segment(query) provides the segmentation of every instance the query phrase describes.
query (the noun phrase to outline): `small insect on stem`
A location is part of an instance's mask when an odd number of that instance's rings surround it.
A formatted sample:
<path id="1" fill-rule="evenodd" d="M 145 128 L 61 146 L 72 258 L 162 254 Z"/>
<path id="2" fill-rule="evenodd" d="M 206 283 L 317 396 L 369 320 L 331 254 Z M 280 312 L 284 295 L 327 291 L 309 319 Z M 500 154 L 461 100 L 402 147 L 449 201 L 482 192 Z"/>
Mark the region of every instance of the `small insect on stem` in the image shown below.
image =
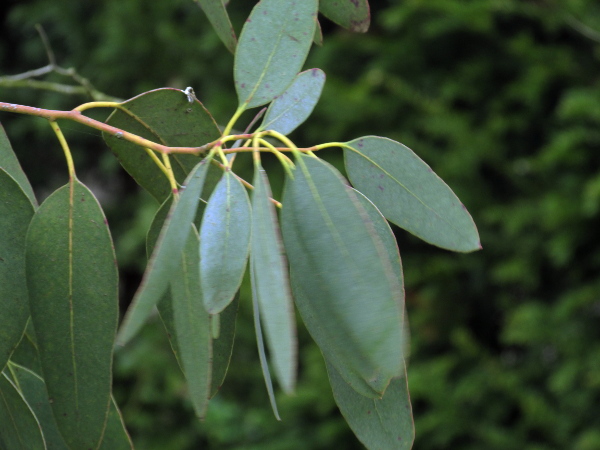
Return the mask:
<path id="1" fill-rule="evenodd" d="M 187 97 L 189 103 L 193 103 L 193 102 L 196 98 L 195 93 L 192 87 L 187 87 L 186 89 L 182 91 Z"/>

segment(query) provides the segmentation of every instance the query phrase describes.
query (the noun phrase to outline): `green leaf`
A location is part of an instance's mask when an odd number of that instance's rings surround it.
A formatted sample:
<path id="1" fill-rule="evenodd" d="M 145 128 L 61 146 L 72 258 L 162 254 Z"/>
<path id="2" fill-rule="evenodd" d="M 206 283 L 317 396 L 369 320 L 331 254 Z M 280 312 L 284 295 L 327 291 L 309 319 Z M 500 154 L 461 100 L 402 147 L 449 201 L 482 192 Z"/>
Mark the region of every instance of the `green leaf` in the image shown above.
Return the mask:
<path id="1" fill-rule="evenodd" d="M 230 52 L 234 53 L 237 43 L 237 39 L 229 18 L 226 8 L 222 0 L 195 0 L 202 10 L 203 10 L 217 34 Z"/>
<path id="2" fill-rule="evenodd" d="M 286 91 L 276 98 L 270 105 L 263 120 L 260 130 L 273 130 L 285 135 L 289 134 L 308 118 L 312 112 L 321 94 L 325 79 L 325 73 L 319 69 L 310 69 L 297 75 L 292 84 L 288 87 Z"/>
<path id="3" fill-rule="evenodd" d="M 0 231 L 0 285 L 0 371 L 4 368 L 9 358 L 23 336 L 29 315 L 27 287 L 25 280 L 25 247 L 27 230 L 34 213 L 34 208 L 29 197 L 25 193 L 15 179 L 8 174 L 4 169 L 0 168 Z M 0 145 L 2 137 L 0 133 Z"/>
<path id="4" fill-rule="evenodd" d="M 200 262 L 198 249 L 199 241 L 195 227 L 191 226 L 185 247 L 180 257 L 181 262 L 179 270 L 175 272 L 171 285 L 172 304 L 177 343 L 180 358 L 188 384 L 190 396 L 197 416 L 202 420 L 205 415 L 211 391 L 212 353 L 212 346 L 210 324 L 210 317 L 204 308 L 200 286 L 200 274 L 199 270 Z"/>
<path id="5" fill-rule="evenodd" d="M 354 32 L 367 32 L 370 24 L 370 13 L 368 0 L 320 0 L 319 8 L 321 13 L 334 22 L 347 29 Z"/>
<path id="6" fill-rule="evenodd" d="M 7 375 L 5 371 L 0 374 L 0 448 L 8 450 L 41 450 L 46 448 L 44 439 L 40 425 L 33 412 L 17 388 Z"/>
<path id="7" fill-rule="evenodd" d="M 265 348 L 261 326 L 260 314 L 260 310 L 257 298 L 258 296 L 256 289 L 257 284 L 254 277 L 256 273 L 253 266 L 253 261 L 251 261 L 251 267 L 250 272 L 252 279 L 251 283 L 252 287 L 252 299 L 255 330 L 257 341 L 257 345 L 262 372 L 271 406 L 274 414 L 277 420 L 281 421 L 276 402 L 272 381 L 266 355 Z"/>
<path id="8" fill-rule="evenodd" d="M 219 138 L 220 132 L 213 118 L 199 101 L 189 102 L 186 95 L 180 90 L 167 88 L 146 92 L 121 104 L 128 112 L 115 110 L 107 120 L 109 125 L 135 134 L 157 143 L 170 146 L 197 147 Z M 167 179 L 143 148 L 129 142 L 117 136 L 104 133 L 104 139 L 115 154 L 126 171 L 145 189 L 161 203 L 172 193 Z M 171 154 L 171 160 L 176 179 L 181 183 L 201 158 L 190 154 Z"/>
<path id="9" fill-rule="evenodd" d="M 213 371 L 212 376 L 211 399 L 221 389 L 229 367 L 233 349 L 236 326 L 236 322 L 239 305 L 239 291 L 231 303 L 223 312 L 219 314 L 220 330 L 219 337 L 213 340 Z"/>
<path id="10" fill-rule="evenodd" d="M 283 93 L 301 69 L 311 46 L 315 30 L 318 5 L 318 0 L 305 0 L 293 2 L 282 2 L 278 0 L 262 0 L 256 5 L 243 28 L 235 55 L 234 78 L 240 106 L 244 108 L 250 108 L 264 105 Z"/>
<path id="11" fill-rule="evenodd" d="M 204 214 L 200 231 L 200 276 L 205 308 L 211 314 L 216 314 L 220 312 L 231 302 L 241 283 L 246 267 L 250 245 L 251 227 L 251 210 L 247 192 L 245 188 L 232 172 L 226 171 L 210 198 Z"/>
<path id="12" fill-rule="evenodd" d="M 57 427 L 48 398 L 44 381 L 40 376 L 29 369 L 10 362 L 10 372 L 15 383 L 38 419 L 42 429 L 46 444 L 48 449 L 69 449 Z M 123 450 L 133 448 L 124 426 L 121 416 L 115 401 L 111 397 L 111 403 L 107 423 L 100 448 L 108 450 Z"/>
<path id="13" fill-rule="evenodd" d="M 368 449 L 389 449 L 408 450 L 412 448 L 414 437 L 414 427 L 406 377 L 405 373 L 400 377 L 392 379 L 381 399 L 374 399 L 365 397 L 359 394 L 346 383 L 333 365 L 327 362 L 327 369 L 335 400 L 342 414 L 357 437 Z"/>
<path id="14" fill-rule="evenodd" d="M 99 448 L 101 450 L 133 450 L 133 444 L 124 424 L 123 418 L 114 398 L 111 395 L 111 403 L 106 426 L 102 442 Z"/>
<path id="15" fill-rule="evenodd" d="M 30 200 L 36 209 L 38 205 L 35 195 L 27 177 L 23 171 L 13 150 L 2 125 L 0 123 L 0 168 L 5 170 L 19 185 Z"/>
<path id="16" fill-rule="evenodd" d="M 321 25 L 318 19 L 316 23 L 314 38 L 313 36 L 313 41 L 316 45 L 321 46 L 323 45 L 323 35 Z"/>
<path id="17" fill-rule="evenodd" d="M 380 239 L 376 233 L 372 222 L 352 191 L 334 168 L 317 158 L 298 155 L 294 179 L 287 178 L 283 197 L 282 228 L 285 247 L 289 259 L 292 287 L 297 306 L 309 331 L 328 359 L 337 364 L 340 371 L 355 371 L 376 393 L 383 393 L 390 379 L 401 374 L 403 361 L 402 330 L 402 289 L 394 274 Z"/>
<path id="18" fill-rule="evenodd" d="M 57 424 L 67 444 L 75 448 L 95 448 L 101 439 L 109 408 L 112 374 L 112 356 L 118 317 L 118 284 L 114 250 L 105 217 L 93 193 L 74 178 L 70 183 L 49 196 L 34 215 L 27 233 L 26 270 L 32 320 L 35 330 L 42 369 Z"/>
<path id="19" fill-rule="evenodd" d="M 429 166 L 404 145 L 386 138 L 374 136 L 368 136 L 347 143 L 356 151 L 344 150 L 347 173 L 353 185 L 373 202 L 387 219 L 429 243 L 451 250 L 465 252 L 477 250 L 481 248 L 477 229 L 471 217 L 464 206 L 451 190 L 432 170 Z"/>
<path id="20" fill-rule="evenodd" d="M 38 420 L 48 449 L 60 449 L 68 450 L 68 447 L 58 429 L 48 397 L 44 381 L 39 375 L 27 368 L 17 364 L 10 362 L 8 367 L 13 380 L 18 389 Z"/>
<path id="21" fill-rule="evenodd" d="M 139 288 L 125 317 L 117 338 L 119 344 L 123 345 L 131 339 L 141 327 L 154 307 L 166 292 L 172 278 L 179 266 L 181 253 L 185 245 L 189 231 L 189 227 L 195 216 L 210 160 L 206 159 L 199 163 L 191 172 L 185 182 L 185 188 L 179 196 L 179 200 L 173 204 L 162 229 Z"/>
<path id="22" fill-rule="evenodd" d="M 293 391 L 296 379 L 297 361 L 297 343 L 294 310 L 287 272 L 287 263 L 284 253 L 277 216 L 273 205 L 270 200 L 271 194 L 268 178 L 259 163 L 255 164 L 254 187 L 252 194 L 252 225 L 251 264 L 253 291 L 256 295 L 276 376 L 283 390 L 289 393 Z"/>

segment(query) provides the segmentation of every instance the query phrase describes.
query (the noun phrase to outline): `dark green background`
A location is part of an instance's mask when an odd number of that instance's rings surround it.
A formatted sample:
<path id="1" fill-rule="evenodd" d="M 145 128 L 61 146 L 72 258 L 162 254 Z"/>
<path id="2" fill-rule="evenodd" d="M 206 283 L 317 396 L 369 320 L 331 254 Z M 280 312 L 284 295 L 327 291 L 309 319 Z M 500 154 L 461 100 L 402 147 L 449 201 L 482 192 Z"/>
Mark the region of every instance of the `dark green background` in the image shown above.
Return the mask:
<path id="1" fill-rule="evenodd" d="M 346 140 L 369 134 L 386 136 L 410 146 L 450 185 L 470 211 L 481 234 L 483 251 L 465 255 L 435 249 L 396 229 L 405 268 L 407 300 L 412 339 L 409 380 L 416 425 L 416 449 L 561 449 L 594 450 L 600 447 L 600 4 L 595 0 L 408 0 L 373 2 L 373 24 L 368 35 L 349 34 L 323 19 L 325 46 L 313 49 L 306 67 L 320 67 L 328 74 L 323 96 L 310 120 L 291 136 L 300 145 Z M 224 123 L 237 107 L 232 80 L 233 58 L 220 43 L 200 10 L 191 0 L 157 1 L 142 0 L 70 1 L 5 1 L 1 7 L 0 76 L 18 73 L 46 65 L 46 56 L 33 24 L 43 24 L 60 65 L 74 67 L 101 91 L 124 99 L 163 86 L 182 88 L 191 85 L 219 123 Z M 276 422 L 269 408 L 255 347 L 247 289 L 242 298 L 234 360 L 223 390 L 211 403 L 206 423 L 196 422 L 181 377 L 158 322 L 146 326 L 141 337 L 117 353 L 115 361 L 115 394 L 138 449 L 252 448 L 259 449 L 301 449 L 360 448 L 334 405 L 319 352 L 303 329 L 298 391 L 294 397 L 278 397 L 283 423 Z M 121 171 L 97 132 L 72 124 L 63 124 L 75 156 L 79 177 L 97 194 L 108 215 L 120 262 L 123 309 L 135 291 L 145 260 L 143 239 L 157 204 Z M 0 117 L 40 199 L 68 180 L 61 150 L 45 120 L 2 113 Z M 0 89 L 0 100 L 49 108 L 71 108 L 90 99 L 28 89 Z M 237 32 L 254 2 L 232 0 L 229 6 Z M 327 159 L 339 165 L 340 156 L 334 152 Z M 277 191 L 281 176 L 273 175 L 272 181 Z"/>

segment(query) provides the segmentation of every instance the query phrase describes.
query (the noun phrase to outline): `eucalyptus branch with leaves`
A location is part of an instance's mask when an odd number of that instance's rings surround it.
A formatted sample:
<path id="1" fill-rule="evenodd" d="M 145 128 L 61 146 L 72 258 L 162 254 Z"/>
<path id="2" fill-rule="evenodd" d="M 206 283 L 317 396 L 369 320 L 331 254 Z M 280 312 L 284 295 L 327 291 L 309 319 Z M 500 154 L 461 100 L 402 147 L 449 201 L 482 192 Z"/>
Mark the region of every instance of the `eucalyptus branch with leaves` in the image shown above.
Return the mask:
<path id="1" fill-rule="evenodd" d="M 287 136 L 309 117 L 322 92 L 326 75 L 319 69 L 301 70 L 315 36 L 319 36 L 317 12 L 352 30 L 365 31 L 370 17 L 367 1 L 262 0 L 254 7 L 237 41 L 222 1 L 198 0 L 228 48 L 235 53 L 234 81 L 240 103 L 222 131 L 191 89 L 155 89 L 123 102 L 88 102 L 69 111 L 54 111 L 0 102 L 0 110 L 48 119 L 66 156 L 70 180 L 39 206 L 5 136 L 0 136 L 0 229 L 12 231 L 1 240 L 0 293 L 0 329 L 9 329 L 0 342 L 0 368 L 4 368 L 3 388 L 23 400 L 10 405 L 26 417 L 25 402 L 48 402 L 45 397 L 23 390 L 24 379 L 48 393 L 56 425 L 46 424 L 36 432 L 28 419 L 16 424 L 0 423 L 2 437 L 27 433 L 39 443 L 50 436 L 46 427 L 55 426 L 69 448 L 99 448 L 107 438 L 131 446 L 111 394 L 112 356 L 115 347 L 129 344 L 156 306 L 170 337 L 172 348 L 185 375 L 196 414 L 203 419 L 210 400 L 223 384 L 231 356 L 242 277 L 249 270 L 259 357 L 274 415 L 279 419 L 270 369 L 282 390 L 290 394 L 296 385 L 297 351 L 295 308 L 324 356 L 335 400 L 351 428 L 368 448 L 411 448 L 414 434 L 406 376 L 406 334 L 402 264 L 389 221 L 438 247 L 466 253 L 481 248 L 473 218 L 447 185 L 408 147 L 378 135 L 300 148 Z M 109 227 L 92 192 L 78 180 L 69 147 L 57 123 L 69 119 L 103 132 L 104 139 L 127 172 L 161 204 L 147 235 L 148 267 L 118 332 L 117 270 Z M 10 361 L 10 356 L 25 331 L 30 313 L 43 372 L 39 375 Z M 281 202 L 274 201 L 260 155 L 266 152 L 276 155 L 287 177 Z M 343 149 L 349 183 L 337 169 L 316 156 L 317 150 Z M 251 152 L 254 170 L 252 184 L 235 174 L 235 154 Z M 240 134 L 232 132 L 245 110 L 269 105 Z M 84 111 L 99 107 L 113 109 L 105 124 L 87 117 Z"/>

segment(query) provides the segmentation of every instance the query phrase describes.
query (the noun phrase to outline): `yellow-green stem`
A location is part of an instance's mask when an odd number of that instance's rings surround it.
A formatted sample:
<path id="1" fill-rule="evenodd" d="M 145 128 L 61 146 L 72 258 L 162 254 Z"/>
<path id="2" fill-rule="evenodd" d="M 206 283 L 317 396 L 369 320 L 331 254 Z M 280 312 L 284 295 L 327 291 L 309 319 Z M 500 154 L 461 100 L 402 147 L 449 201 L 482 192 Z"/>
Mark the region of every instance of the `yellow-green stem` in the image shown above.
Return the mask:
<path id="1" fill-rule="evenodd" d="M 165 154 L 162 154 L 163 163 L 166 170 L 166 174 L 169 180 L 170 185 L 174 196 L 177 196 L 178 190 L 177 183 L 174 176 L 170 161 L 169 155 Z"/>
<path id="2" fill-rule="evenodd" d="M 81 112 L 89 109 L 96 108 L 106 107 L 113 108 L 121 108 L 121 104 L 117 102 L 89 102 L 78 106 L 72 110 Z"/>
<path id="3" fill-rule="evenodd" d="M 64 152 L 67 163 L 68 168 L 69 176 L 71 180 L 75 179 L 76 177 L 75 169 L 73 159 L 67 142 L 58 124 L 54 120 L 49 120 L 50 124 L 55 133 Z"/>

